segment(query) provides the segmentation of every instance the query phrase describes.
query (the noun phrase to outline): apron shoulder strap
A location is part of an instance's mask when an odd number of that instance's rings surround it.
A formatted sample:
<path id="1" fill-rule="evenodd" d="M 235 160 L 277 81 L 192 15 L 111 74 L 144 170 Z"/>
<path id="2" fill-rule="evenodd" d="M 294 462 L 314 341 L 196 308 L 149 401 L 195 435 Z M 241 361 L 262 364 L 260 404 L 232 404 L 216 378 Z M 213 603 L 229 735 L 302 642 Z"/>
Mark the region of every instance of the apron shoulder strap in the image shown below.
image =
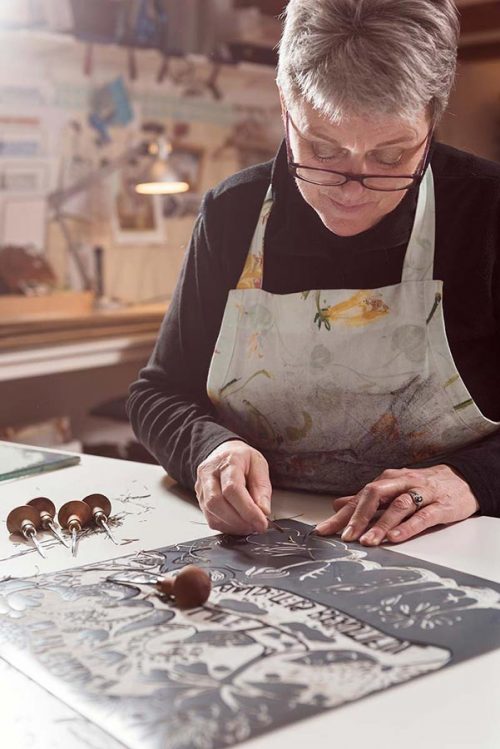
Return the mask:
<path id="1" fill-rule="evenodd" d="M 402 281 L 413 281 L 432 280 L 434 267 L 435 241 L 435 200 L 434 181 L 431 167 L 429 165 L 420 186 L 418 199 L 413 228 L 406 253 L 402 273 Z"/>
<path id="2" fill-rule="evenodd" d="M 264 264 L 264 242 L 266 227 L 273 206 L 272 188 L 269 184 L 260 212 L 243 270 L 236 287 L 238 289 L 245 289 L 262 288 Z"/>

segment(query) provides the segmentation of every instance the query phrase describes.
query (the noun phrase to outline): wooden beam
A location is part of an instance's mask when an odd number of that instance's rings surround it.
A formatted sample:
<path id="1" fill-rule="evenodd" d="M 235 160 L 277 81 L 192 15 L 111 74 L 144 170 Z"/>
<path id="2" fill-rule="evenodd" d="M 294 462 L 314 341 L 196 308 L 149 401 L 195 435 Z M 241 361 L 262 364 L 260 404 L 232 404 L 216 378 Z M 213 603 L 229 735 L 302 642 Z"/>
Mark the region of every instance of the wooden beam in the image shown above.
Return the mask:
<path id="1" fill-rule="evenodd" d="M 235 7 L 257 7 L 266 15 L 278 17 L 286 7 L 288 3 L 288 0 L 236 0 Z"/>
<path id="2" fill-rule="evenodd" d="M 487 43 L 466 45 L 459 48 L 458 53 L 458 58 L 460 62 L 469 62 L 500 59 L 500 41 Z"/>
<path id="3" fill-rule="evenodd" d="M 490 32 L 496 29 L 500 29 L 500 0 L 484 0 L 484 2 L 459 7 L 461 28 L 462 35 L 475 34 Z M 459 52 L 459 59 L 466 61 L 488 59 L 499 59 L 498 42 L 485 42 L 461 46 Z M 235 0 L 235 7 L 258 7 L 264 14 L 277 17 L 286 7 L 288 0 Z"/>
<path id="4" fill-rule="evenodd" d="M 491 31 L 500 27 L 500 2 L 497 0 L 489 0 L 484 2 L 459 8 L 460 12 L 461 33 L 464 35 Z"/>
<path id="5" fill-rule="evenodd" d="M 459 7 L 461 23 L 462 34 L 480 33 L 486 31 L 490 31 L 496 28 L 500 28 L 500 2 L 497 0 L 486 0 L 476 4 Z M 286 7 L 288 0 L 235 0 L 235 7 L 239 8 L 250 7 L 258 7 L 262 13 L 271 16 L 278 16 Z"/>

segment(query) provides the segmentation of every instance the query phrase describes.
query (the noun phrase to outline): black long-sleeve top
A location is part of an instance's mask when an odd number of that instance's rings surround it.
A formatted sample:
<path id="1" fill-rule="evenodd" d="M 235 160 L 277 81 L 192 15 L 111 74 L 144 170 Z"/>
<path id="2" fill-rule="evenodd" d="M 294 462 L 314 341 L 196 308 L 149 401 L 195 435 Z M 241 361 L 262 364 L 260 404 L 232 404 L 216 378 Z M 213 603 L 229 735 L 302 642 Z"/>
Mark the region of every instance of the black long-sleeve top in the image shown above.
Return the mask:
<path id="1" fill-rule="evenodd" d="M 418 190 L 409 191 L 398 207 L 372 228 L 353 237 L 338 237 L 325 227 L 313 209 L 304 201 L 287 169 L 285 149 L 282 145 L 274 161 L 252 167 L 232 176 L 207 193 L 194 228 L 172 303 L 164 320 L 151 359 L 131 387 L 127 408 L 136 435 L 172 477 L 191 489 L 194 485 L 197 467 L 221 442 L 239 437 L 219 424 L 206 392 L 207 375 L 229 291 L 237 286 L 266 190 L 272 180 L 274 203 L 265 236 L 263 289 L 277 295 L 312 289 L 376 288 L 400 283 L 405 252 L 412 229 Z M 500 423 L 500 165 L 441 144 L 434 143 L 431 154 L 436 194 L 436 237 L 434 278 L 444 281 L 443 301 L 446 330 L 455 363 L 470 393 L 485 416 Z M 457 469 L 469 483 L 484 514 L 500 516 L 500 430 L 486 438 L 447 456 L 445 462 Z M 417 466 L 434 464 L 432 458 Z"/>

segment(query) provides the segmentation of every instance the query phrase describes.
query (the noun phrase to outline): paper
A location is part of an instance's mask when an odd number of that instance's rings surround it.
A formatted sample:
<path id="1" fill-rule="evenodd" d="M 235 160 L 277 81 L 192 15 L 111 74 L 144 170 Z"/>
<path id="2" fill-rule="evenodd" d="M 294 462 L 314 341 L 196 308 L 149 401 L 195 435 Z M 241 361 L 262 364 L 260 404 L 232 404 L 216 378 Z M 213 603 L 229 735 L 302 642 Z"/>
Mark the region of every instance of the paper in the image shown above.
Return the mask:
<path id="1" fill-rule="evenodd" d="M 45 198 L 33 198 L 35 199 L 22 200 L 6 199 L 3 208 L 2 244 L 26 247 L 32 246 L 40 251 L 45 250 L 46 244 L 47 212 L 47 204 Z"/>

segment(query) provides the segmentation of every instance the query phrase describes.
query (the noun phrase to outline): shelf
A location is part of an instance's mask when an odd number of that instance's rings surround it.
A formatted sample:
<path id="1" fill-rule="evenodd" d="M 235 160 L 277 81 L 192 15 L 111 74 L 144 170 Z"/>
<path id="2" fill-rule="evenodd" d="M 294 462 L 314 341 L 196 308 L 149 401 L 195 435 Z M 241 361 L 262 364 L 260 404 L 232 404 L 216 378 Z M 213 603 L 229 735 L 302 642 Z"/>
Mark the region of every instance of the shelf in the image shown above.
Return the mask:
<path id="1" fill-rule="evenodd" d="M 142 363 L 148 359 L 157 336 L 152 332 L 144 334 L 133 333 L 125 335 L 75 343 L 67 343 L 0 353 L 0 381 L 9 381 L 109 366 L 133 362 Z"/>

